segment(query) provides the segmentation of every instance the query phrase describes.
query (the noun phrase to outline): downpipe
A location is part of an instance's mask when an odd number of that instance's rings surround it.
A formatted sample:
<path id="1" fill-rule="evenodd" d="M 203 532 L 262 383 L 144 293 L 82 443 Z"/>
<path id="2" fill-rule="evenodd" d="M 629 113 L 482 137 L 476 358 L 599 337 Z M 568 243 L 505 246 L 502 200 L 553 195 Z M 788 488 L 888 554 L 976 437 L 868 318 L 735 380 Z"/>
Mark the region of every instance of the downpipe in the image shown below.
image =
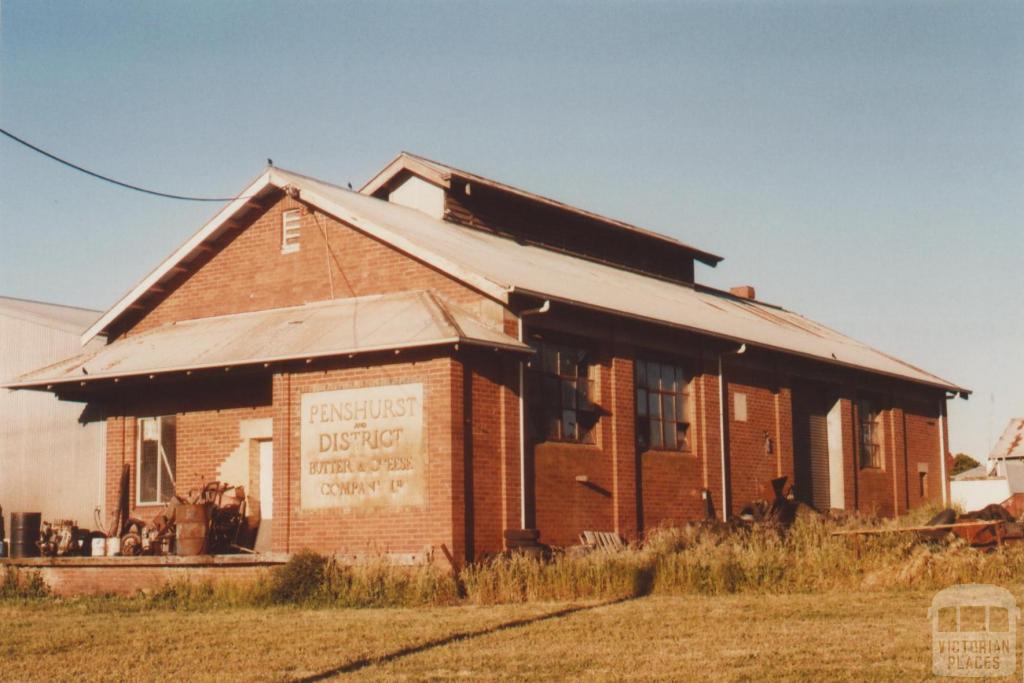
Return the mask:
<path id="1" fill-rule="evenodd" d="M 727 355 L 742 355 L 747 351 L 747 346 L 744 342 L 737 350 L 721 352 L 718 355 L 719 411 L 719 432 L 721 464 L 722 490 L 721 508 L 722 512 L 722 521 L 728 521 L 729 500 L 728 495 L 728 469 L 727 460 L 728 446 L 726 436 L 726 418 L 728 391 L 724 378 L 723 357 Z"/>
<path id="2" fill-rule="evenodd" d="M 525 360 L 520 360 L 518 369 L 519 399 L 519 437 L 520 463 L 520 518 L 521 524 L 520 528 L 525 529 L 527 521 L 526 482 L 526 467 L 525 398 Z M 521 343 L 525 343 L 523 318 L 530 315 L 541 315 L 547 313 L 550 309 L 550 300 L 545 300 L 540 307 L 521 311 L 518 316 L 518 339 Z"/>

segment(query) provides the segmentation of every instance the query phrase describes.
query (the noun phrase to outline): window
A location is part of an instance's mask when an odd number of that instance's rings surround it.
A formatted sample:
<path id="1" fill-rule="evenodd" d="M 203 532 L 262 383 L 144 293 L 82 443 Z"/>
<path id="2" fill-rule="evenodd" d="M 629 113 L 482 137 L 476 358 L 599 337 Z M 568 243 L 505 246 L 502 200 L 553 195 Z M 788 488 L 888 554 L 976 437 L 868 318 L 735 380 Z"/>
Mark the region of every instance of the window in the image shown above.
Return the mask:
<path id="1" fill-rule="evenodd" d="M 163 416 L 139 419 L 139 441 L 137 467 L 137 504 L 161 504 L 171 499 L 175 492 L 176 460 L 176 416 Z"/>
<path id="2" fill-rule="evenodd" d="M 290 210 L 282 213 L 282 253 L 291 253 L 299 250 L 300 246 L 299 240 L 300 236 L 300 210 Z"/>
<path id="3" fill-rule="evenodd" d="M 880 413 L 871 401 L 862 399 L 857 402 L 859 433 L 860 461 L 862 468 L 882 468 L 883 464 L 882 449 L 882 424 Z"/>
<path id="4" fill-rule="evenodd" d="M 548 440 L 593 443 L 593 430 L 598 416 L 592 400 L 593 392 L 588 354 L 583 350 L 541 342 L 532 342 L 537 354 L 530 364 L 529 391 L 529 410 L 533 432 L 536 437 Z"/>
<path id="5" fill-rule="evenodd" d="M 681 366 L 640 360 L 636 364 L 636 392 L 637 436 L 641 450 L 653 449 L 689 451 L 690 404 L 689 397 L 689 378 Z"/>

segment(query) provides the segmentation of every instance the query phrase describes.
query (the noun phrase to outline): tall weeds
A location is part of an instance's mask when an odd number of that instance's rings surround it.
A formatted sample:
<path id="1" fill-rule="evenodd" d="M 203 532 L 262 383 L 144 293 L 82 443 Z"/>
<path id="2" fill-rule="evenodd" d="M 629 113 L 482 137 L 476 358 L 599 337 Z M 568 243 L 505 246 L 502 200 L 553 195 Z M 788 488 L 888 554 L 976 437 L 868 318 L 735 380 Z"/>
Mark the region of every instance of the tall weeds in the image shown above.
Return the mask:
<path id="1" fill-rule="evenodd" d="M 500 557 L 467 567 L 461 576 L 467 599 L 476 604 L 489 604 L 534 601 L 564 601 L 577 599 L 598 598 L 610 599 L 634 597 L 649 593 L 653 577 L 653 560 L 648 554 L 632 551 L 611 553 L 597 552 L 587 555 L 557 554 L 548 562 L 520 554 Z"/>
<path id="2" fill-rule="evenodd" d="M 457 583 L 451 574 L 430 566 L 395 566 L 382 558 L 367 564 L 346 565 L 308 550 L 297 552 L 286 564 L 274 568 L 264 576 L 250 582 L 199 582 L 185 581 L 170 583 L 147 599 L 153 604 L 181 609 L 197 609 L 214 607 L 262 606 L 285 605 L 308 607 L 390 607 L 453 604 L 458 598 Z"/>
<path id="3" fill-rule="evenodd" d="M 38 571 L 24 570 L 14 566 L 6 565 L 0 575 L 0 600 L 15 600 L 20 601 L 47 597 L 50 593 L 49 589 Z"/>
<path id="4" fill-rule="evenodd" d="M 215 607 L 293 605 L 309 607 L 388 607 L 455 604 L 463 601 L 478 604 L 629 598 L 647 594 L 688 594 L 775 593 L 914 589 L 933 590 L 964 582 L 1008 583 L 1024 579 L 1024 543 L 1011 543 L 988 552 L 951 539 L 927 543 L 907 532 L 861 536 L 859 541 L 833 532 L 843 528 L 908 526 L 925 522 L 936 510 L 926 508 L 900 520 L 830 520 L 814 515 L 803 515 L 784 533 L 765 524 L 739 528 L 717 524 L 697 524 L 653 530 L 641 544 L 618 552 L 558 553 L 546 561 L 519 554 L 504 555 L 465 567 L 458 576 L 435 566 L 395 566 L 383 558 L 367 564 L 346 565 L 308 550 L 296 553 L 290 561 L 247 583 L 173 583 L 143 600 L 147 606 L 192 609 Z M 0 585 L 0 599 L 22 599 L 44 596 L 47 588 L 38 575 L 6 567 Z"/>

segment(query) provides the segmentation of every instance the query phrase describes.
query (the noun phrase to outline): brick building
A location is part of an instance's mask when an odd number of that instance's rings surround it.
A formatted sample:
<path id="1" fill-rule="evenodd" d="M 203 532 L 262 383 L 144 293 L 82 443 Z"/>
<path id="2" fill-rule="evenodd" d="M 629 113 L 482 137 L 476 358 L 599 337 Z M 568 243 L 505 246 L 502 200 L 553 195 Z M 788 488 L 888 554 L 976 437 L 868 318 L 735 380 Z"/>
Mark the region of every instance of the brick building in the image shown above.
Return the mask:
<path id="1" fill-rule="evenodd" d="M 820 509 L 839 508 L 892 515 L 948 496 L 945 401 L 968 391 L 780 307 L 756 300 L 752 287 L 720 292 L 695 282 L 695 263 L 713 266 L 722 258 L 666 237 L 411 155 L 402 154 L 357 192 L 271 167 L 98 320 L 82 339 L 106 335 L 105 347 L 21 377 L 9 387 L 53 391 L 63 399 L 100 403 L 107 417 L 107 510 L 115 509 L 118 472 L 129 463 L 135 514 L 149 519 L 165 499 L 214 479 L 242 485 L 259 501 L 272 550 L 289 553 L 304 547 L 342 554 L 385 553 L 414 560 L 442 552 L 458 563 L 504 548 L 504 531 L 536 527 L 545 543 L 570 545 L 583 530 L 614 530 L 631 539 L 660 524 L 735 514 L 777 475 L 789 476 L 796 496 Z"/>

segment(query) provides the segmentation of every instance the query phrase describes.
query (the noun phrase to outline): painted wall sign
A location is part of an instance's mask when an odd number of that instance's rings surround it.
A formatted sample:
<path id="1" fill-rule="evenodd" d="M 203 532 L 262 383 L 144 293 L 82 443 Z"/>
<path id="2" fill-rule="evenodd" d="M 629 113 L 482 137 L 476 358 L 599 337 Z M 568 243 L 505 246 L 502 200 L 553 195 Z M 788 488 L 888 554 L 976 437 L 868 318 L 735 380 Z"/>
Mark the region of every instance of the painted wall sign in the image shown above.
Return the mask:
<path id="1" fill-rule="evenodd" d="M 421 506 L 426 503 L 426 451 L 423 433 L 423 384 L 406 384 L 303 394 L 301 401 L 301 508 L 306 509 L 340 508 L 345 509 Z"/>

